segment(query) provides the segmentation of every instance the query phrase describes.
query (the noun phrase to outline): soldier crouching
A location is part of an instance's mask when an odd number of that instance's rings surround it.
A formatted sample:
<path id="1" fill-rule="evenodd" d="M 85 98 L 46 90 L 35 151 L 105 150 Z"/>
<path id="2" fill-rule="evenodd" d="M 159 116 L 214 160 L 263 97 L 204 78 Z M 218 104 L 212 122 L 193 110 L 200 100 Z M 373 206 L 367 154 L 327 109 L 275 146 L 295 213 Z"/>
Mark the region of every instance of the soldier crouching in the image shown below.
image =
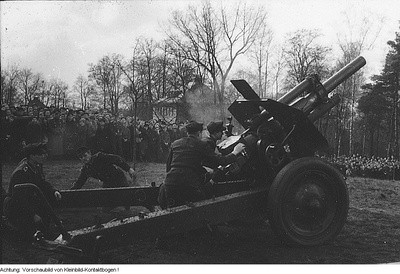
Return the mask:
<path id="1" fill-rule="evenodd" d="M 129 187 L 131 182 L 133 183 L 136 177 L 135 172 L 123 158 L 117 155 L 100 152 L 92 155 L 90 149 L 86 147 L 79 147 L 76 154 L 83 164 L 80 174 L 76 182 L 72 185 L 71 189 L 81 189 L 89 177 L 97 179 L 103 182 L 103 188 Z M 129 211 L 130 206 L 126 206 L 125 209 Z M 102 208 L 105 210 L 109 210 L 111 208 Z"/>

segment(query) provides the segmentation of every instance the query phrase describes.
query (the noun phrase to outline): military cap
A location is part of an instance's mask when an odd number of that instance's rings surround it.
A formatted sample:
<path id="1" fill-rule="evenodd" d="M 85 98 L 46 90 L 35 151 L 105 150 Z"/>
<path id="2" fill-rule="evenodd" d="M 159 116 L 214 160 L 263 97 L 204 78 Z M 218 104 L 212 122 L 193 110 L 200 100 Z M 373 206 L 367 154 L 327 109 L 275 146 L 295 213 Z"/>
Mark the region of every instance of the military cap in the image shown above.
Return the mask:
<path id="1" fill-rule="evenodd" d="M 213 134 L 217 132 L 223 132 L 225 130 L 225 126 L 224 126 L 222 121 L 219 121 L 217 122 L 212 121 L 208 124 L 207 129 L 211 135 L 212 134 Z"/>
<path id="2" fill-rule="evenodd" d="M 79 147 L 76 151 L 76 153 L 79 158 L 85 154 L 87 152 L 91 150 L 87 147 L 85 146 L 81 146 L 83 147 Z"/>
<path id="3" fill-rule="evenodd" d="M 202 131 L 203 129 L 203 124 L 201 123 L 199 123 L 195 121 L 191 121 L 186 125 L 186 129 L 188 133 L 196 133 L 194 132 Z"/>
<path id="4" fill-rule="evenodd" d="M 31 143 L 24 147 L 24 151 L 26 156 L 27 157 L 31 155 L 39 155 L 46 154 L 47 152 L 47 147 L 45 143 Z"/>

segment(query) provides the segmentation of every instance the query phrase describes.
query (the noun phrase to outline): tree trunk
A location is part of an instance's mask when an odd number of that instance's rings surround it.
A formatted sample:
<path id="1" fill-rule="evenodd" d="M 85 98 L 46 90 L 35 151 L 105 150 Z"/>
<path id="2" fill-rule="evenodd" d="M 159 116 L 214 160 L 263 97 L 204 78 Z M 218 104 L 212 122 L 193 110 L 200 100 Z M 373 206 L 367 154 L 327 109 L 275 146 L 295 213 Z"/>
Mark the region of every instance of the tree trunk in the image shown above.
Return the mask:
<path id="1" fill-rule="evenodd" d="M 374 140 L 374 129 L 372 126 L 370 129 L 370 144 L 369 155 L 367 156 L 371 157 L 373 155 L 374 151 L 373 148 L 374 150 L 374 144 L 373 146 Z"/>
<path id="2" fill-rule="evenodd" d="M 349 136 L 349 155 L 352 155 L 354 151 L 353 146 L 354 140 L 353 142 L 354 128 L 354 117 L 355 99 L 356 85 L 355 80 L 356 82 L 356 76 L 353 76 L 352 79 L 352 84 L 351 88 L 352 92 L 351 94 L 351 98 L 350 117 Z"/>
<path id="3" fill-rule="evenodd" d="M 400 135 L 399 137 L 398 118 L 398 107 L 400 99 L 399 98 L 399 81 L 400 76 L 399 72 L 396 76 L 396 83 L 394 93 L 394 107 L 393 105 L 394 111 L 394 138 L 393 155 L 396 159 L 400 159 L 399 139 Z"/>

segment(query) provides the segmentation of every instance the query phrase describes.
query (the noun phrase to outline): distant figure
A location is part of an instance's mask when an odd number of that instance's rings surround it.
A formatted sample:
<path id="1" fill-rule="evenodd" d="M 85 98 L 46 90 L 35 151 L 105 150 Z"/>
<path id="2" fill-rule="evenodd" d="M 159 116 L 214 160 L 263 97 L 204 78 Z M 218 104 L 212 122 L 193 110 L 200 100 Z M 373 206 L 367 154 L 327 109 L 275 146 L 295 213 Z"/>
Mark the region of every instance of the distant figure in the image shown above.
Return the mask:
<path id="1" fill-rule="evenodd" d="M 99 119 L 99 123 L 95 134 L 96 146 L 96 151 L 93 152 L 97 152 L 101 151 L 107 153 L 111 153 L 111 132 L 108 123 L 106 125 L 106 120 L 103 116 Z"/>

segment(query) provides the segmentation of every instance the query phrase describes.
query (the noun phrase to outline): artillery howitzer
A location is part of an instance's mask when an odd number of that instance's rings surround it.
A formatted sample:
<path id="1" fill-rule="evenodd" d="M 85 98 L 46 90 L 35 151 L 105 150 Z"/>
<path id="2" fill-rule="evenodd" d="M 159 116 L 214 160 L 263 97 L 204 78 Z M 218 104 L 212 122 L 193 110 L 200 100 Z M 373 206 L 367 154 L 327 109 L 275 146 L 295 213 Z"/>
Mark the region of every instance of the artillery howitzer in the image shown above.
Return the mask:
<path id="1" fill-rule="evenodd" d="M 133 217 L 97 224 L 91 227 L 68 231 L 69 237 L 60 237 L 52 242 L 53 247 L 81 256 L 93 256 L 98 248 L 121 238 L 140 239 L 147 237 L 159 237 L 183 232 L 206 226 L 210 226 L 267 212 L 270 224 L 283 241 L 289 244 L 308 246 L 319 245 L 333 239 L 341 230 L 346 220 L 349 202 L 347 189 L 343 175 L 329 164 L 313 155 L 319 150 L 326 148 L 328 144 L 324 137 L 312 123 L 337 104 L 340 100 L 337 95 L 328 98 L 329 93 L 364 66 L 366 62 L 363 57 L 358 57 L 322 84 L 316 75 L 310 76 L 277 101 L 261 99 L 243 79 L 230 81 L 245 98 L 234 101 L 228 109 L 234 117 L 245 129 L 240 135 L 232 135 L 218 145 L 219 151 L 223 154 L 228 154 L 238 142 L 246 144 L 246 152 L 241 155 L 236 163 L 220 168 L 214 173 L 212 191 L 212 197 L 206 200 L 164 210 L 156 210 L 159 187 L 154 185 L 137 187 L 85 190 L 70 190 L 62 191 L 63 198 L 59 206 L 63 208 L 126 206 L 144 206 L 149 211 Z"/>

